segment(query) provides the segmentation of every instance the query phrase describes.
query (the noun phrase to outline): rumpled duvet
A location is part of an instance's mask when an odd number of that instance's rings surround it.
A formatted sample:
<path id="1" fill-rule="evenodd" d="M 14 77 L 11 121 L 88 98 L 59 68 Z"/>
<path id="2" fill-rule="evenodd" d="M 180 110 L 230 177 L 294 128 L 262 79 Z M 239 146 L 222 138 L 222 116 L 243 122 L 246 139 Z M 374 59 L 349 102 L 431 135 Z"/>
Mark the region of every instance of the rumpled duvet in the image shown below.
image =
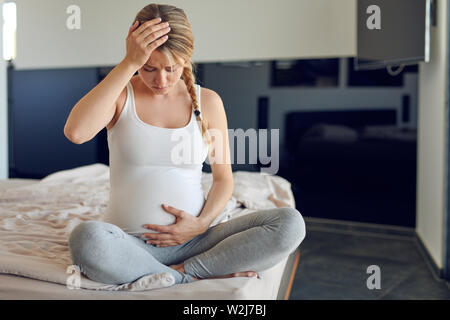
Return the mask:
<path id="1" fill-rule="evenodd" d="M 109 197 L 109 167 L 103 164 L 98 163 L 53 173 L 33 184 L 0 190 L 0 273 L 12 274 L 61 284 L 68 285 L 74 270 L 68 247 L 68 237 L 75 226 L 84 221 L 93 220 L 102 220 Z M 282 177 L 255 172 L 237 171 L 233 173 L 235 185 L 233 195 L 211 226 L 257 210 L 287 206 L 296 208 L 290 183 Z M 118 291 L 119 290 L 136 290 L 128 284 L 112 285 L 92 281 L 82 274 L 78 286 L 85 289 Z M 205 200 L 213 182 L 212 173 L 202 172 L 202 184 Z"/>

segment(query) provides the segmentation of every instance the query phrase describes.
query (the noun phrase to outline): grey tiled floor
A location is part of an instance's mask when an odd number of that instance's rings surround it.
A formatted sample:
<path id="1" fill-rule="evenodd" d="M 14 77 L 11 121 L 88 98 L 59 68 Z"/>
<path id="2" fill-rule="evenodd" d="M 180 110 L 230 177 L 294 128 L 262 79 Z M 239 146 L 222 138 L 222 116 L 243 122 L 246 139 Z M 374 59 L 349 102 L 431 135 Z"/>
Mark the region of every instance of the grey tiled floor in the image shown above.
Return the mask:
<path id="1" fill-rule="evenodd" d="M 356 230 L 351 227 L 346 228 L 342 225 L 336 229 L 324 227 L 317 223 L 309 223 L 305 217 L 307 231 L 307 235 L 301 245 L 301 255 L 289 300 L 355 300 L 396 300 L 429 299 L 450 300 L 450 285 L 435 275 L 420 249 L 413 234 L 393 234 Z M 371 274 L 366 272 L 369 265 L 379 265 L 381 275 L 381 289 L 368 289 L 366 283 Z"/>

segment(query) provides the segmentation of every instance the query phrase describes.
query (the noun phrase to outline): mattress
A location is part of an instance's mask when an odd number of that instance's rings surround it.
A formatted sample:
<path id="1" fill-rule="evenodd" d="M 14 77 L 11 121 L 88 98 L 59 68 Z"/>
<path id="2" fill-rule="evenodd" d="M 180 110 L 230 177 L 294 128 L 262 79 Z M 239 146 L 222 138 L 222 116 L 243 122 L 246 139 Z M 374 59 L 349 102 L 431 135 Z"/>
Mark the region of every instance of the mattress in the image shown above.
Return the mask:
<path id="1" fill-rule="evenodd" d="M 207 279 L 187 284 L 181 284 L 166 288 L 161 289 L 137 292 L 125 291 L 103 291 L 84 289 L 70 289 L 64 285 L 16 275 L 4 274 L 0 274 L 0 300 L 36 300 L 40 299 L 49 300 L 92 300 L 97 299 L 110 300 L 274 300 L 278 298 L 279 288 L 287 258 L 277 265 L 272 268 L 260 273 L 261 279 L 240 277 L 225 279 Z"/>
<path id="2" fill-rule="evenodd" d="M 56 259 L 54 253 L 60 251 L 62 256 L 68 252 L 67 244 L 64 240 L 76 224 L 84 220 L 99 218 L 106 204 L 109 187 L 109 168 L 101 163 L 53 173 L 41 180 L 29 179 L 14 179 L 0 180 L 0 299 L 119 299 L 212 300 L 272 300 L 280 297 L 280 286 L 284 277 L 289 276 L 288 257 L 273 267 L 260 272 L 260 278 L 239 277 L 224 279 L 207 279 L 186 284 L 181 284 L 161 289 L 136 292 L 128 291 L 99 290 L 100 286 L 86 278 L 87 285 L 78 289 L 74 289 L 66 285 L 64 280 L 69 276 L 62 267 L 71 261 Z M 270 208 L 288 205 L 295 206 L 289 182 L 278 176 L 264 176 L 258 173 L 238 171 L 233 173 L 235 182 L 235 189 L 232 197 L 224 210 L 212 225 L 264 208 Z M 212 174 L 203 173 L 202 182 L 206 197 L 212 182 Z M 55 239 L 49 230 L 55 230 Z M 72 194 L 64 193 L 64 189 L 69 190 Z M 39 248 L 31 250 L 39 242 Z M 27 229 L 19 228 L 25 224 Z M 46 251 L 42 248 L 51 248 Z M 87 195 L 93 195 L 90 199 Z"/>

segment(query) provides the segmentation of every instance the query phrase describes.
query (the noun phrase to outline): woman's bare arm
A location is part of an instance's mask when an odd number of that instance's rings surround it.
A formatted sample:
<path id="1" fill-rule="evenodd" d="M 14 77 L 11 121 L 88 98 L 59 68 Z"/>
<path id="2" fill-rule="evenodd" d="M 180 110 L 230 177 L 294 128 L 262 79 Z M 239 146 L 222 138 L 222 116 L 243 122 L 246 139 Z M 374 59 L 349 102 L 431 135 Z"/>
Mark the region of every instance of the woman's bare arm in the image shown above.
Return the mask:
<path id="1" fill-rule="evenodd" d="M 208 129 L 214 138 L 213 146 L 215 150 L 209 160 L 213 177 L 213 182 L 206 201 L 201 213 L 198 218 L 206 230 L 215 219 L 222 211 L 231 197 L 234 189 L 234 181 L 232 172 L 228 134 L 228 126 L 226 114 L 222 99 L 217 93 L 210 89 L 202 88 L 204 92 L 202 111 L 206 116 Z"/>
<path id="2" fill-rule="evenodd" d="M 95 87 L 78 102 L 71 111 L 65 125 L 64 130 L 65 136 L 74 143 L 80 144 L 90 140 L 112 120 L 115 114 L 117 108 L 116 103 L 119 96 L 123 89 L 134 74 L 148 59 L 153 51 L 168 39 L 162 36 L 171 30 L 163 23 L 159 23 L 161 19 L 157 18 L 145 22 L 140 25 L 137 20 L 130 28 L 126 40 L 127 53 L 124 59 Z"/>
<path id="3" fill-rule="evenodd" d="M 96 136 L 113 118 L 116 110 L 116 102 L 123 89 L 137 70 L 131 63 L 124 59 L 95 87 L 78 102 L 71 111 L 64 127 L 64 134 L 69 140 L 77 144 L 81 144 L 90 140 Z"/>

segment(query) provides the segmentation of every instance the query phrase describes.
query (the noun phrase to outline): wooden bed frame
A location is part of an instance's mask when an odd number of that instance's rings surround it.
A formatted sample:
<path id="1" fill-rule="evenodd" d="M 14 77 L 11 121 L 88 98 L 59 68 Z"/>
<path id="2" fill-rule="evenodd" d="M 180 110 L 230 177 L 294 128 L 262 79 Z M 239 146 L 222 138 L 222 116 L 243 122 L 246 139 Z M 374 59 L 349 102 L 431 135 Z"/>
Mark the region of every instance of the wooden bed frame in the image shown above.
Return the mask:
<path id="1" fill-rule="evenodd" d="M 280 284 L 277 300 L 289 300 L 290 295 L 298 265 L 300 257 L 300 248 L 297 248 L 289 257 L 284 270 L 282 278 Z"/>

